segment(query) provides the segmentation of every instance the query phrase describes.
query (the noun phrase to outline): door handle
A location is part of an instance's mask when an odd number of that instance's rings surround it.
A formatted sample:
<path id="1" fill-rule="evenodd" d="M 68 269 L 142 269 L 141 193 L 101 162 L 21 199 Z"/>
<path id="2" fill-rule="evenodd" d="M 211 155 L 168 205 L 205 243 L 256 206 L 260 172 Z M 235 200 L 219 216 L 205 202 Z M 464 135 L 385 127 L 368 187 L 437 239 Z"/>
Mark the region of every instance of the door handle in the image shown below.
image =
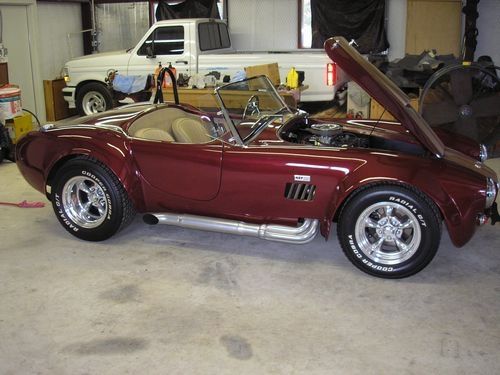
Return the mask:
<path id="1" fill-rule="evenodd" d="M 178 60 L 180 61 L 175 61 L 176 64 L 181 64 L 188 65 L 188 61 L 184 60 Z"/>

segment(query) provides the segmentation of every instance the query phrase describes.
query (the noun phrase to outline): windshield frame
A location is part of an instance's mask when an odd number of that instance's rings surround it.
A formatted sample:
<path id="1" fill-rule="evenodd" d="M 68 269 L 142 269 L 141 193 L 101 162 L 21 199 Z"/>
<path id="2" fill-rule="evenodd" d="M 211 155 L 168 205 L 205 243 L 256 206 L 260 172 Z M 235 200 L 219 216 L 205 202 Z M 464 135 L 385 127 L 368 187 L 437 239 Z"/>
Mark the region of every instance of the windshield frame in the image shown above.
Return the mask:
<path id="1" fill-rule="evenodd" d="M 227 125 L 232 135 L 235 142 L 241 146 L 245 147 L 249 143 L 265 129 L 269 123 L 275 121 L 278 117 L 283 119 L 287 112 L 291 115 L 295 114 L 285 102 L 276 89 L 272 84 L 267 76 L 263 75 L 256 76 L 244 79 L 221 86 L 215 89 L 215 96 Z M 258 119 L 252 121 L 255 127 L 246 137 L 241 137 L 241 136 L 233 119 L 229 110 L 224 103 L 224 99 L 220 92 L 229 88 L 228 87 L 254 80 L 264 78 L 269 89 L 268 93 L 280 104 L 280 108 L 276 109 L 276 113 L 269 113 L 261 114 Z"/>

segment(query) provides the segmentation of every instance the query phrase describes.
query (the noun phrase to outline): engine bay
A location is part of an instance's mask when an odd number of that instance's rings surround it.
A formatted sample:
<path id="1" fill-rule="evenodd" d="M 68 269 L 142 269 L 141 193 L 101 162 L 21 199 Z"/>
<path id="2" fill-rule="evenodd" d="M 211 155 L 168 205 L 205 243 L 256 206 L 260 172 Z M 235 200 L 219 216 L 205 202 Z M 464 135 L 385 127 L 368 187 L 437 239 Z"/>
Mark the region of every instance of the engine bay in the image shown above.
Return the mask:
<path id="1" fill-rule="evenodd" d="M 330 123 L 309 121 L 305 119 L 302 121 L 292 122 L 284 125 L 279 134 L 284 141 L 298 144 L 322 147 L 357 148 L 369 148 L 403 152 L 416 155 L 422 154 L 425 150 L 417 143 L 394 139 L 385 138 L 381 129 L 376 131 L 374 126 L 355 126 L 338 123 Z"/>
<path id="2" fill-rule="evenodd" d="M 280 136 L 285 140 L 293 143 L 313 145 L 315 146 L 346 147 L 365 148 L 369 147 L 369 136 L 367 136 L 344 130 L 343 126 L 335 123 L 317 123 L 310 125 L 304 124 L 301 126 L 295 126 L 289 130 L 284 130 Z"/>

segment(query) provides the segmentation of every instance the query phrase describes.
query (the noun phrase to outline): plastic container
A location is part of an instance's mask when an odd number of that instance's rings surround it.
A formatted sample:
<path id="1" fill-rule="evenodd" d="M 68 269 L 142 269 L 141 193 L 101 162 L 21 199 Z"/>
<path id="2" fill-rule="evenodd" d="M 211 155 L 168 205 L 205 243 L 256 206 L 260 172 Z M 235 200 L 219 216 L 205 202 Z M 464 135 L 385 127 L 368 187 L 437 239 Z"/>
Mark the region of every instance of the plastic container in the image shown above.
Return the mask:
<path id="1" fill-rule="evenodd" d="M 297 72 L 293 66 L 288 73 L 287 75 L 286 82 L 287 87 L 288 87 L 291 89 L 295 89 L 299 87 L 299 76 Z"/>
<path id="2" fill-rule="evenodd" d="M 8 131 L 13 144 L 16 144 L 19 140 L 21 138 L 28 133 L 33 130 L 33 126 L 32 117 L 30 114 L 25 113 L 15 117 L 6 121 L 6 127 Z"/>
<path id="3" fill-rule="evenodd" d="M 21 97 L 21 91 L 18 87 L 14 86 L 5 86 L 0 89 L 0 119 L 11 119 L 14 117 L 22 114 Z"/>

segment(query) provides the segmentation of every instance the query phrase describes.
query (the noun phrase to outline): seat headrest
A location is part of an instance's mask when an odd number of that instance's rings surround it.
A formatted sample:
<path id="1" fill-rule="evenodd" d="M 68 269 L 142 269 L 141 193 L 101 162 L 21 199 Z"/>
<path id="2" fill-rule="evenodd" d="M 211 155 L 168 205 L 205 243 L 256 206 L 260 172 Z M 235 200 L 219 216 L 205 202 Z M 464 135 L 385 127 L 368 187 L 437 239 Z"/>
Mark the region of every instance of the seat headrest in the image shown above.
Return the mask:
<path id="1" fill-rule="evenodd" d="M 199 144 L 206 143 L 211 141 L 211 139 L 207 132 L 206 128 L 198 121 L 194 119 L 185 117 L 176 119 L 172 124 L 172 130 L 177 142 L 186 143 L 190 143 Z"/>

